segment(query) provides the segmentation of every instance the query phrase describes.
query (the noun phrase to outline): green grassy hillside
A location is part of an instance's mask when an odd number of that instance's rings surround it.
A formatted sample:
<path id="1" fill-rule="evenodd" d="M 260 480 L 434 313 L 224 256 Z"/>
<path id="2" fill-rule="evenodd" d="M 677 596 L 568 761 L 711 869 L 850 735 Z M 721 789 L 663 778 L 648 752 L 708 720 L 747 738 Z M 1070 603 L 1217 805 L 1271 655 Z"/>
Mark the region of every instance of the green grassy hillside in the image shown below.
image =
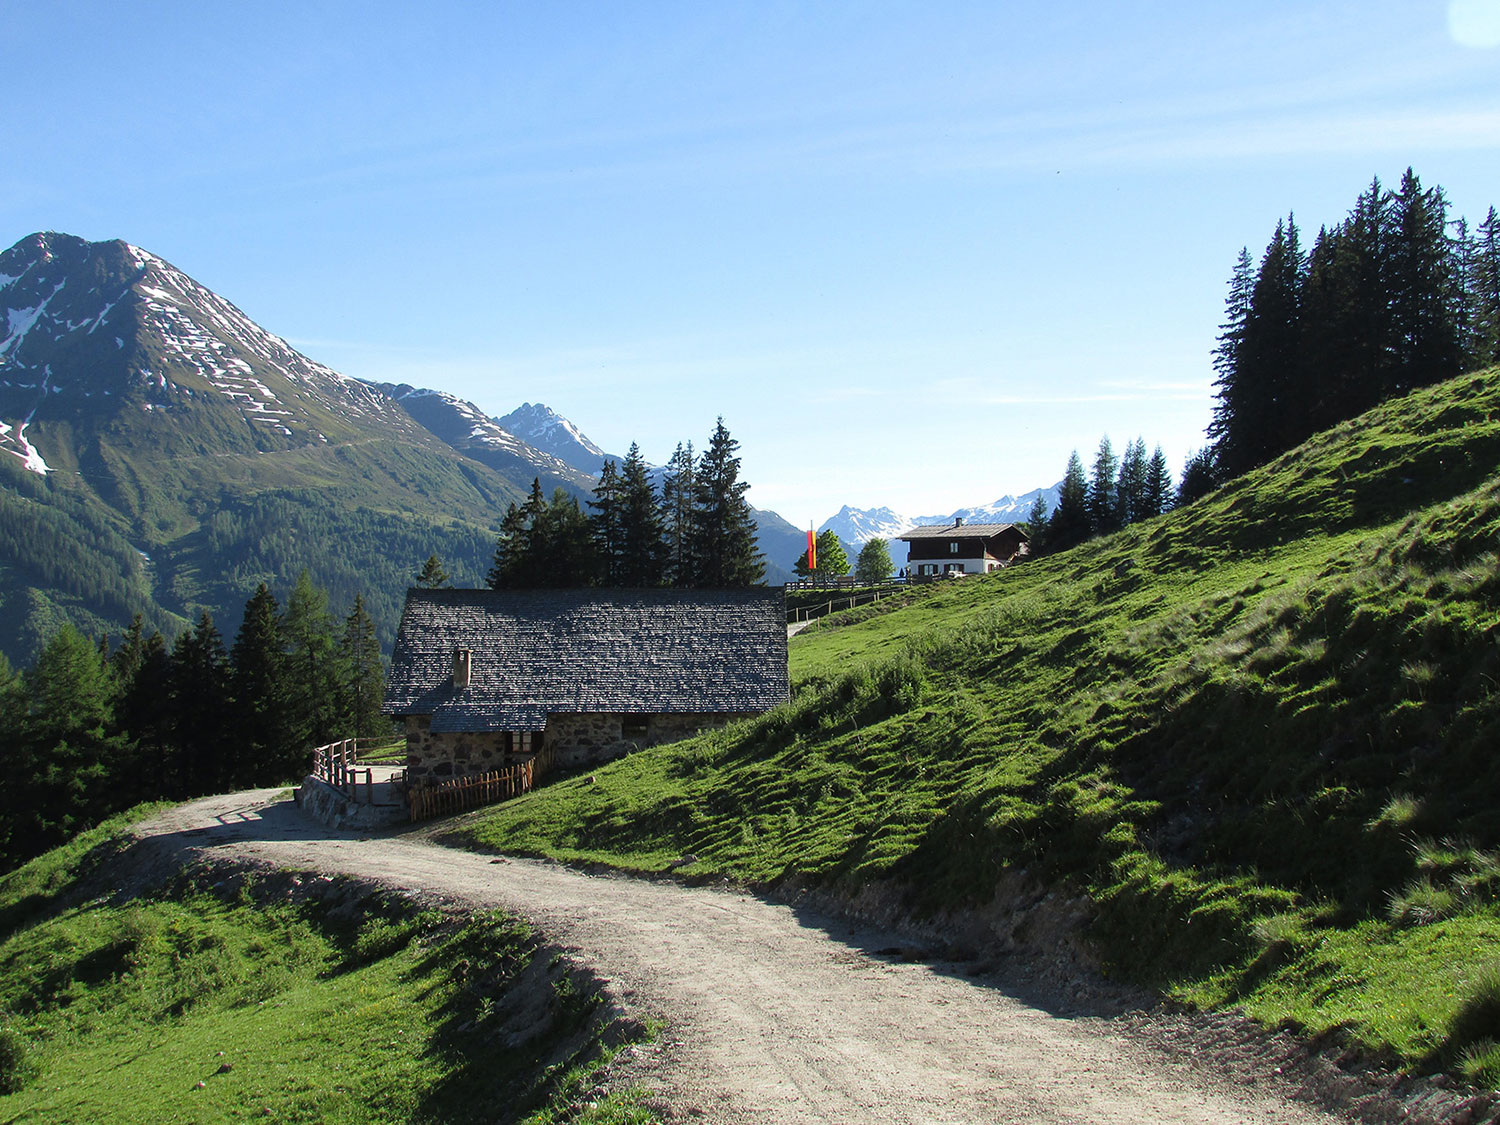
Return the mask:
<path id="1" fill-rule="evenodd" d="M 127 841 L 122 817 L 0 879 L 0 1120 L 87 1124 L 258 1119 L 304 1122 L 571 1122 L 621 1125 L 650 1119 L 633 1094 L 612 1094 L 575 1113 L 591 1067 L 607 1053 L 602 1042 L 640 1034 L 601 1005 L 597 981 L 547 950 L 522 921 L 502 916 L 468 917 L 421 909 L 402 896 L 379 895 L 358 884 L 303 876 L 203 867 L 131 896 L 93 897 L 139 870 L 129 865 L 99 877 Z"/>
<path id="2" fill-rule="evenodd" d="M 794 701 L 775 712 L 712 735 L 645 752 L 499 808 L 464 829 L 474 843 L 656 871 L 695 855 L 682 871 L 772 885 L 794 877 L 838 890 L 881 879 L 902 889 L 917 914 L 987 903 L 1005 871 L 1083 892 L 1094 905 L 1089 935 L 1108 971 L 1208 1004 L 1233 1004 L 1314 1030 L 1341 1025 L 1412 1064 L 1463 1066 L 1486 1082 L 1500 1078 L 1500 970 L 1500 632 L 1500 371 L 1492 370 L 1412 394 L 1326 433 L 1194 505 L 1060 555 L 830 619 L 791 641 Z"/>

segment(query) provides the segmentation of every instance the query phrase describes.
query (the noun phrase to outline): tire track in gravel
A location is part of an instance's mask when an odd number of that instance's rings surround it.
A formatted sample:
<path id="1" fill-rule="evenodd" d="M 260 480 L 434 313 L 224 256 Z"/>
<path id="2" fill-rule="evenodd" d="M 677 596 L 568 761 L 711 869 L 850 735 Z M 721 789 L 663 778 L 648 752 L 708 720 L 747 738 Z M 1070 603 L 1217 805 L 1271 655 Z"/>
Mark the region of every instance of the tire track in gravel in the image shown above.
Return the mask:
<path id="1" fill-rule="evenodd" d="M 441 847 L 414 831 L 358 838 L 317 827 L 274 789 L 209 798 L 175 808 L 136 830 L 172 851 L 246 859 L 361 878 L 525 916 L 551 941 L 602 976 L 627 1009 L 667 1020 L 666 1047 L 645 1061 L 640 1076 L 671 1119 L 723 1123 L 839 1123 L 881 1125 L 940 1123 L 1215 1123 L 1299 1125 L 1339 1120 L 1277 1094 L 1270 1084 L 1236 1085 L 1212 1070 L 1169 1056 L 1104 1016 L 1055 1014 L 991 984 L 977 983 L 942 963 L 919 963 L 882 953 L 903 939 L 734 892 L 623 877 L 592 875 L 545 862 L 503 859 Z"/>

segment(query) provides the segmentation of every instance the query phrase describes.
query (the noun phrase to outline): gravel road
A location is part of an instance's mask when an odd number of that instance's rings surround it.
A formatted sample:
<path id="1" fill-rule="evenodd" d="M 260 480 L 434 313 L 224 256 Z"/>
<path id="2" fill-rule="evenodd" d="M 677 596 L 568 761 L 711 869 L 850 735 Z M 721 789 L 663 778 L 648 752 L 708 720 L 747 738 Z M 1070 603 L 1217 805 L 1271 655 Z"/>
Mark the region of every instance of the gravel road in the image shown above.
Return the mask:
<path id="1" fill-rule="evenodd" d="M 1165 1047 L 1133 1023 L 1046 1004 L 991 977 L 970 978 L 956 965 L 907 959 L 896 952 L 902 939 L 740 893 L 580 872 L 549 863 L 474 854 L 438 846 L 416 832 L 358 838 L 317 827 L 274 790 L 209 798 L 171 810 L 140 830 L 172 848 L 368 878 L 389 885 L 519 914 L 603 977 L 626 1008 L 668 1021 L 662 1046 L 640 1053 L 640 1075 L 670 1120 L 716 1123 L 1090 1123 L 1296 1123 L 1341 1120 L 1286 1098 L 1277 1081 L 1236 1082 Z"/>

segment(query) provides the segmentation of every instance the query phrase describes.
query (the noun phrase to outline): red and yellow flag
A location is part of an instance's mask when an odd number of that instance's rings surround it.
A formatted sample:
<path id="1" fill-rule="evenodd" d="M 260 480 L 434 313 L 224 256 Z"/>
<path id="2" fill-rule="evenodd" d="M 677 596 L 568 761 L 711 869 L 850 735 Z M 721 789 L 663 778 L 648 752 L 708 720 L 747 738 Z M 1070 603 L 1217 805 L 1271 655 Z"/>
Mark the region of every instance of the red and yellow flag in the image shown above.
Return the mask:
<path id="1" fill-rule="evenodd" d="M 807 565 L 809 570 L 813 570 L 817 568 L 816 548 L 816 537 L 814 532 L 810 526 L 808 534 L 808 561 Z"/>

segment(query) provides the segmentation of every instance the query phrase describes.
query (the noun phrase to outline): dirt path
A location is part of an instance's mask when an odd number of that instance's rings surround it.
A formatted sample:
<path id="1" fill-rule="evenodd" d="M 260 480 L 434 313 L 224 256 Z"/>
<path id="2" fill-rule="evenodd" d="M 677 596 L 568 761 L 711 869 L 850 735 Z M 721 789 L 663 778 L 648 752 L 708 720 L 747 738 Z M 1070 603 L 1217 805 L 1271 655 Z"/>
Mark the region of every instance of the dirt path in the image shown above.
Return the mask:
<path id="1" fill-rule="evenodd" d="M 1272 1084 L 1241 1085 L 1170 1055 L 1103 1016 L 1055 1014 L 994 984 L 965 978 L 957 966 L 907 961 L 889 951 L 901 940 L 742 894 L 625 878 L 592 876 L 547 863 L 496 858 L 439 847 L 414 834 L 358 839 L 319 828 L 270 790 L 208 799 L 173 810 L 143 829 L 171 846 L 359 876 L 521 914 L 607 979 L 627 1008 L 662 1015 L 669 1023 L 664 1047 L 642 1060 L 644 1079 L 675 1120 L 733 1123 L 1116 1123 L 1305 1123 L 1337 1120 L 1279 1096 Z"/>

